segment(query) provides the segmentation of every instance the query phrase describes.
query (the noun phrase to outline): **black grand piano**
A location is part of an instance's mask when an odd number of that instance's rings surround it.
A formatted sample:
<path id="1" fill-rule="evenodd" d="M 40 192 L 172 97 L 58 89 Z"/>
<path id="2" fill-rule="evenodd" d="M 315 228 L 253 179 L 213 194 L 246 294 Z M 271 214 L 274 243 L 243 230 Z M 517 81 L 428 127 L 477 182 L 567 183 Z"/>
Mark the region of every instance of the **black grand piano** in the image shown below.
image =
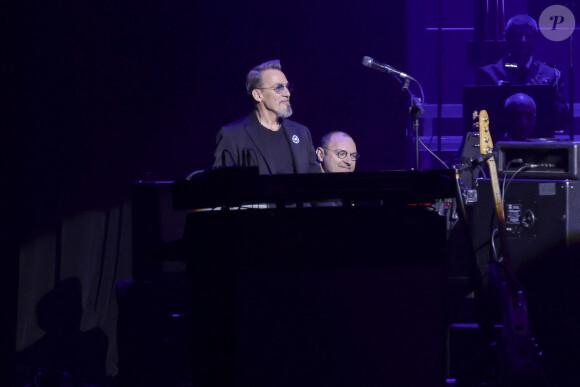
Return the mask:
<path id="1" fill-rule="evenodd" d="M 453 170 L 428 170 L 418 171 L 410 170 L 352 173 L 275 175 L 259 175 L 256 167 L 243 167 L 241 168 L 227 168 L 203 171 L 186 179 L 174 182 L 172 186 L 173 206 L 177 209 L 195 209 L 211 207 L 231 207 L 259 203 L 271 203 L 282 206 L 289 203 L 301 203 L 340 199 L 344 202 L 367 202 L 372 201 L 380 205 L 397 205 L 407 203 L 434 202 L 439 199 L 445 199 L 456 195 L 455 177 Z"/>
<path id="2" fill-rule="evenodd" d="M 446 378 L 445 320 L 445 296 L 446 292 L 445 253 L 447 247 L 450 206 L 457 193 L 455 177 L 452 170 L 392 171 L 364 173 L 260 176 L 253 170 L 229 170 L 200 171 L 189 179 L 161 184 L 142 182 L 135 190 L 169 190 L 173 209 L 183 217 L 183 232 L 179 240 L 179 257 L 187 263 L 187 271 L 192 279 L 191 339 L 190 351 L 194 385 L 270 386 L 321 385 L 441 385 Z"/>

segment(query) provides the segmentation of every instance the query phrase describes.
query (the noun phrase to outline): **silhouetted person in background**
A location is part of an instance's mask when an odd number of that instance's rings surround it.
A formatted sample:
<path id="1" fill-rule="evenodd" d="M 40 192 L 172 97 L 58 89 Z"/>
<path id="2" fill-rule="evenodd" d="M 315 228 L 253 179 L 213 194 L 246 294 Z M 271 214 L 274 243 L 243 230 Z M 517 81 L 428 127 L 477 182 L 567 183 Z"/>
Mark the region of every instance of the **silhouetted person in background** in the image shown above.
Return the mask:
<path id="1" fill-rule="evenodd" d="M 524 14 L 514 16 L 508 20 L 506 27 L 506 39 L 508 50 L 508 56 L 500 59 L 497 63 L 484 66 L 476 70 L 476 84 L 485 85 L 533 85 L 542 84 L 553 85 L 559 87 L 561 86 L 561 76 L 560 71 L 556 68 L 538 60 L 533 57 L 533 52 L 538 32 L 538 27 L 536 21 L 531 17 Z"/>
<path id="2" fill-rule="evenodd" d="M 504 132 L 502 140 L 515 141 L 522 141 L 533 137 L 536 124 L 536 105 L 533 99 L 525 93 L 517 93 L 507 98 L 504 107 Z"/>
<path id="3" fill-rule="evenodd" d="M 17 355 L 16 387 L 28 385 L 37 386 L 106 386 L 109 382 L 106 375 L 105 362 L 108 345 L 107 337 L 98 327 L 82 333 L 80 327 L 82 315 L 82 304 L 81 285 L 78 278 L 68 278 L 59 283 L 39 301 L 36 307 L 36 311 L 39 327 L 46 332 L 44 336 Z"/>
<path id="4" fill-rule="evenodd" d="M 506 40 L 508 48 L 508 55 L 500 59 L 497 63 L 484 66 L 477 69 L 475 84 L 480 85 L 549 85 L 555 88 L 555 99 L 553 108 L 548 118 L 550 130 L 557 131 L 561 130 L 569 124 L 569 110 L 561 95 L 563 84 L 560 71 L 555 67 L 540 61 L 533 57 L 533 52 L 539 30 L 536 21 L 531 17 L 525 14 L 520 14 L 509 19 L 506 26 Z"/>

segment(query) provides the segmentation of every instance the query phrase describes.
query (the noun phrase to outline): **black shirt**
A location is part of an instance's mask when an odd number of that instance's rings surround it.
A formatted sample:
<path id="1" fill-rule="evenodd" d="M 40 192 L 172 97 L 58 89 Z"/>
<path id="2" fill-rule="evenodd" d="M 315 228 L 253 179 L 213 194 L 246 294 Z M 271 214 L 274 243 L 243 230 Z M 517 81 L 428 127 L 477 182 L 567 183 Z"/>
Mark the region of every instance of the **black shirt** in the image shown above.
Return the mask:
<path id="1" fill-rule="evenodd" d="M 292 155 L 286 133 L 282 124 L 278 131 L 273 131 L 264 127 L 264 126 L 257 122 L 259 127 L 257 132 L 258 136 L 256 139 L 258 145 L 271 168 L 271 174 L 291 174 L 295 173 Z"/>

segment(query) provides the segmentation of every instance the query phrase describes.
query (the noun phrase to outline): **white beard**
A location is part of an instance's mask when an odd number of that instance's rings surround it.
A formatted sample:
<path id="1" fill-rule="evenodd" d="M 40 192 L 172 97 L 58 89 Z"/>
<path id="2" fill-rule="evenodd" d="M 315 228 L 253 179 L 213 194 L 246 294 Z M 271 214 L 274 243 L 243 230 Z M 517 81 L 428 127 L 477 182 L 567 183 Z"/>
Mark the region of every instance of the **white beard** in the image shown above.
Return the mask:
<path id="1" fill-rule="evenodd" d="M 286 110 L 282 112 L 278 112 L 278 114 L 277 114 L 279 118 L 287 118 L 291 116 L 293 112 L 290 104 L 289 104 Z"/>

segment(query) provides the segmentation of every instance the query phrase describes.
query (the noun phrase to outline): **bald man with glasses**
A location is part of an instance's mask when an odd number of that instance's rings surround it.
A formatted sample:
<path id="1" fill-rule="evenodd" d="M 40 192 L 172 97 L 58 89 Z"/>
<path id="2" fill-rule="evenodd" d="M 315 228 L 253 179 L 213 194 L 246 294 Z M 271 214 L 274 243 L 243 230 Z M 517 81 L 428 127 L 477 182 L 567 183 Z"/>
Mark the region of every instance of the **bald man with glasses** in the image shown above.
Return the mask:
<path id="1" fill-rule="evenodd" d="M 315 154 L 310 132 L 308 128 L 287 118 L 292 115 L 292 108 L 290 102 L 292 87 L 281 70 L 280 60 L 273 60 L 258 65 L 248 73 L 246 83 L 246 91 L 254 107 L 249 115 L 220 129 L 217 136 L 217 145 L 213 167 L 217 168 L 233 166 L 257 166 L 260 174 L 269 174 L 320 173 L 320 168 L 316 160 Z"/>
<path id="2" fill-rule="evenodd" d="M 352 138 L 348 133 L 339 131 L 329 133 L 322 137 L 320 145 L 316 150 L 317 159 L 320 164 L 321 171 L 326 173 L 343 172 L 355 172 L 356 163 L 360 156 L 357 152 L 356 144 Z"/>

